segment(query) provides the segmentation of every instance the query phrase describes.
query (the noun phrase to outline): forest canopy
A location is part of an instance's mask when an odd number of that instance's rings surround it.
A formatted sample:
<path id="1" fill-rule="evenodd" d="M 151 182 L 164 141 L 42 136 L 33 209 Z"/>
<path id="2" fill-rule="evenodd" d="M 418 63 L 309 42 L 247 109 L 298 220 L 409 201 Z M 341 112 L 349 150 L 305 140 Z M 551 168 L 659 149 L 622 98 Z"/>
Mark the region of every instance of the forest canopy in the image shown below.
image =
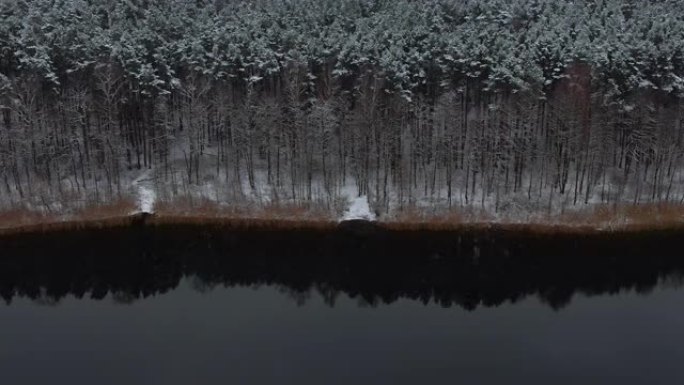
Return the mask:
<path id="1" fill-rule="evenodd" d="M 0 72 L 9 77 L 33 74 L 57 91 L 74 77 L 87 75 L 103 65 L 116 65 L 130 84 L 144 94 L 173 92 L 186 77 L 196 74 L 217 79 L 253 82 L 278 76 L 291 61 L 306 65 L 313 84 L 332 79 L 343 81 L 361 77 L 367 70 L 385 78 L 387 91 L 409 96 L 418 93 L 441 93 L 470 79 L 482 82 L 487 90 L 495 92 L 537 91 L 541 95 L 566 74 L 567 67 L 576 63 L 588 63 L 592 77 L 606 94 L 618 98 L 640 90 L 657 90 L 680 97 L 684 87 L 684 3 L 679 1 L 597 0 L 277 0 L 238 1 L 204 0 L 4 0 L 0 7 Z"/>

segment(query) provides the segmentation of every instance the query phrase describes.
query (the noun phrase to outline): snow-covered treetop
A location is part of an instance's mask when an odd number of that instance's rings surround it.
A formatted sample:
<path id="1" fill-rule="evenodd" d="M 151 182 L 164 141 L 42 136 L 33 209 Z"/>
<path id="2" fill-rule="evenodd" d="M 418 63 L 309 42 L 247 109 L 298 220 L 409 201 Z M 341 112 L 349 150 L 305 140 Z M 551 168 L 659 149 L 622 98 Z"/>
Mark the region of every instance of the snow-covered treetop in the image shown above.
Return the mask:
<path id="1" fill-rule="evenodd" d="M 247 83 L 276 76 L 292 62 L 307 66 L 312 80 L 322 71 L 337 79 L 362 77 L 369 71 L 385 79 L 388 92 L 407 94 L 440 92 L 468 81 L 477 81 L 489 92 L 529 90 L 542 93 L 551 88 L 574 62 L 589 64 L 595 85 L 611 97 L 620 98 L 639 90 L 655 90 L 679 97 L 684 95 L 684 2 L 673 0 L 441 0 L 189 0 L 5 0 L 0 2 L 0 72 L 10 77 L 22 74 L 36 75 L 56 89 L 69 77 L 92 72 L 98 63 L 116 63 L 123 75 L 142 94 L 173 92 L 180 79 L 191 74 Z"/>

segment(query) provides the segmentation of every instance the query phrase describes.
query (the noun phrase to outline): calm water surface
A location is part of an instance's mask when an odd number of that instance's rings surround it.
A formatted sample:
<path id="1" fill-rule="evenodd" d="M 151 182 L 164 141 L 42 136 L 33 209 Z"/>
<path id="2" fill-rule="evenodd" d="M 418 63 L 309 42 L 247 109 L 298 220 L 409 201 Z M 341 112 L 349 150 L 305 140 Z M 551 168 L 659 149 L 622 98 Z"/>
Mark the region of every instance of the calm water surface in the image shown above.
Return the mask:
<path id="1" fill-rule="evenodd" d="M 557 304 L 550 300 L 548 282 L 538 277 L 556 276 L 537 263 L 509 274 L 522 275 L 519 280 L 495 283 L 508 273 L 497 268 L 438 262 L 418 262 L 396 269 L 339 262 L 312 266 L 311 259 L 284 261 L 274 270 L 272 257 L 245 256 L 242 263 L 223 264 L 225 249 L 208 256 L 215 245 L 203 245 L 180 255 L 156 250 L 120 257 L 95 253 L 88 257 L 65 256 L 61 249 L 56 257 L 23 253 L 20 261 L 5 256 L 0 284 L 5 302 L 0 305 L 0 377 L 3 384 L 194 384 L 198 383 L 277 384 L 673 384 L 684 382 L 684 291 L 679 288 L 680 274 L 671 274 L 673 266 L 660 267 L 646 277 L 619 264 L 604 264 L 584 274 L 568 269 L 566 276 L 594 276 L 592 281 L 568 279 L 561 290 L 566 295 Z M 426 280 L 464 280 L 458 272 L 466 269 L 480 277 L 456 286 L 417 281 L 407 272 L 417 270 Z"/>

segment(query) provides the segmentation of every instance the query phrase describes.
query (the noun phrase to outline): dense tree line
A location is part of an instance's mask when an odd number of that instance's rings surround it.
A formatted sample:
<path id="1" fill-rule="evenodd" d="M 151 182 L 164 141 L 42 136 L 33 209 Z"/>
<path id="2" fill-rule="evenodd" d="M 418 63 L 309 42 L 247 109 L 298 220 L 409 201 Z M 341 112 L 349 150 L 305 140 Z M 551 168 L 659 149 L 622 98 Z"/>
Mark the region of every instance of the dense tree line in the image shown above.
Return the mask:
<path id="1" fill-rule="evenodd" d="M 478 206 L 504 211 L 514 207 L 551 210 L 594 202 L 658 202 L 683 200 L 681 102 L 684 90 L 684 3 L 679 1 L 571 0 L 261 0 L 251 1 L 209 0 L 2 0 L 0 4 L 0 197 L 6 202 L 33 200 L 38 203 L 83 199 L 103 201 L 130 194 L 130 180 L 149 169 L 160 194 L 171 196 L 211 190 L 213 199 L 233 203 L 259 200 L 334 203 L 343 187 L 352 183 L 380 212 L 429 202 L 431 207 Z"/>

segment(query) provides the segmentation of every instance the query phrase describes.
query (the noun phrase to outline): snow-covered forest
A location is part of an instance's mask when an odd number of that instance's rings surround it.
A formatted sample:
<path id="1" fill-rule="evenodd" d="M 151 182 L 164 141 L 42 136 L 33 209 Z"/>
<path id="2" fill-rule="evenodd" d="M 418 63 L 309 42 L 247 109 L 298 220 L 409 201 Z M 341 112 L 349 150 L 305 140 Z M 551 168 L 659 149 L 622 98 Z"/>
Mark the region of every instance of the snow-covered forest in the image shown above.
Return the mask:
<path id="1" fill-rule="evenodd" d="M 0 0 L 0 206 L 50 209 L 140 196 L 166 201 L 192 198 L 239 206 L 286 203 L 309 204 L 340 210 L 342 200 L 365 195 L 376 215 L 409 210 L 483 209 L 493 213 L 548 212 L 611 203 L 681 202 L 684 198 L 682 99 L 684 95 L 684 1 L 673 0 L 361 0 Z"/>

